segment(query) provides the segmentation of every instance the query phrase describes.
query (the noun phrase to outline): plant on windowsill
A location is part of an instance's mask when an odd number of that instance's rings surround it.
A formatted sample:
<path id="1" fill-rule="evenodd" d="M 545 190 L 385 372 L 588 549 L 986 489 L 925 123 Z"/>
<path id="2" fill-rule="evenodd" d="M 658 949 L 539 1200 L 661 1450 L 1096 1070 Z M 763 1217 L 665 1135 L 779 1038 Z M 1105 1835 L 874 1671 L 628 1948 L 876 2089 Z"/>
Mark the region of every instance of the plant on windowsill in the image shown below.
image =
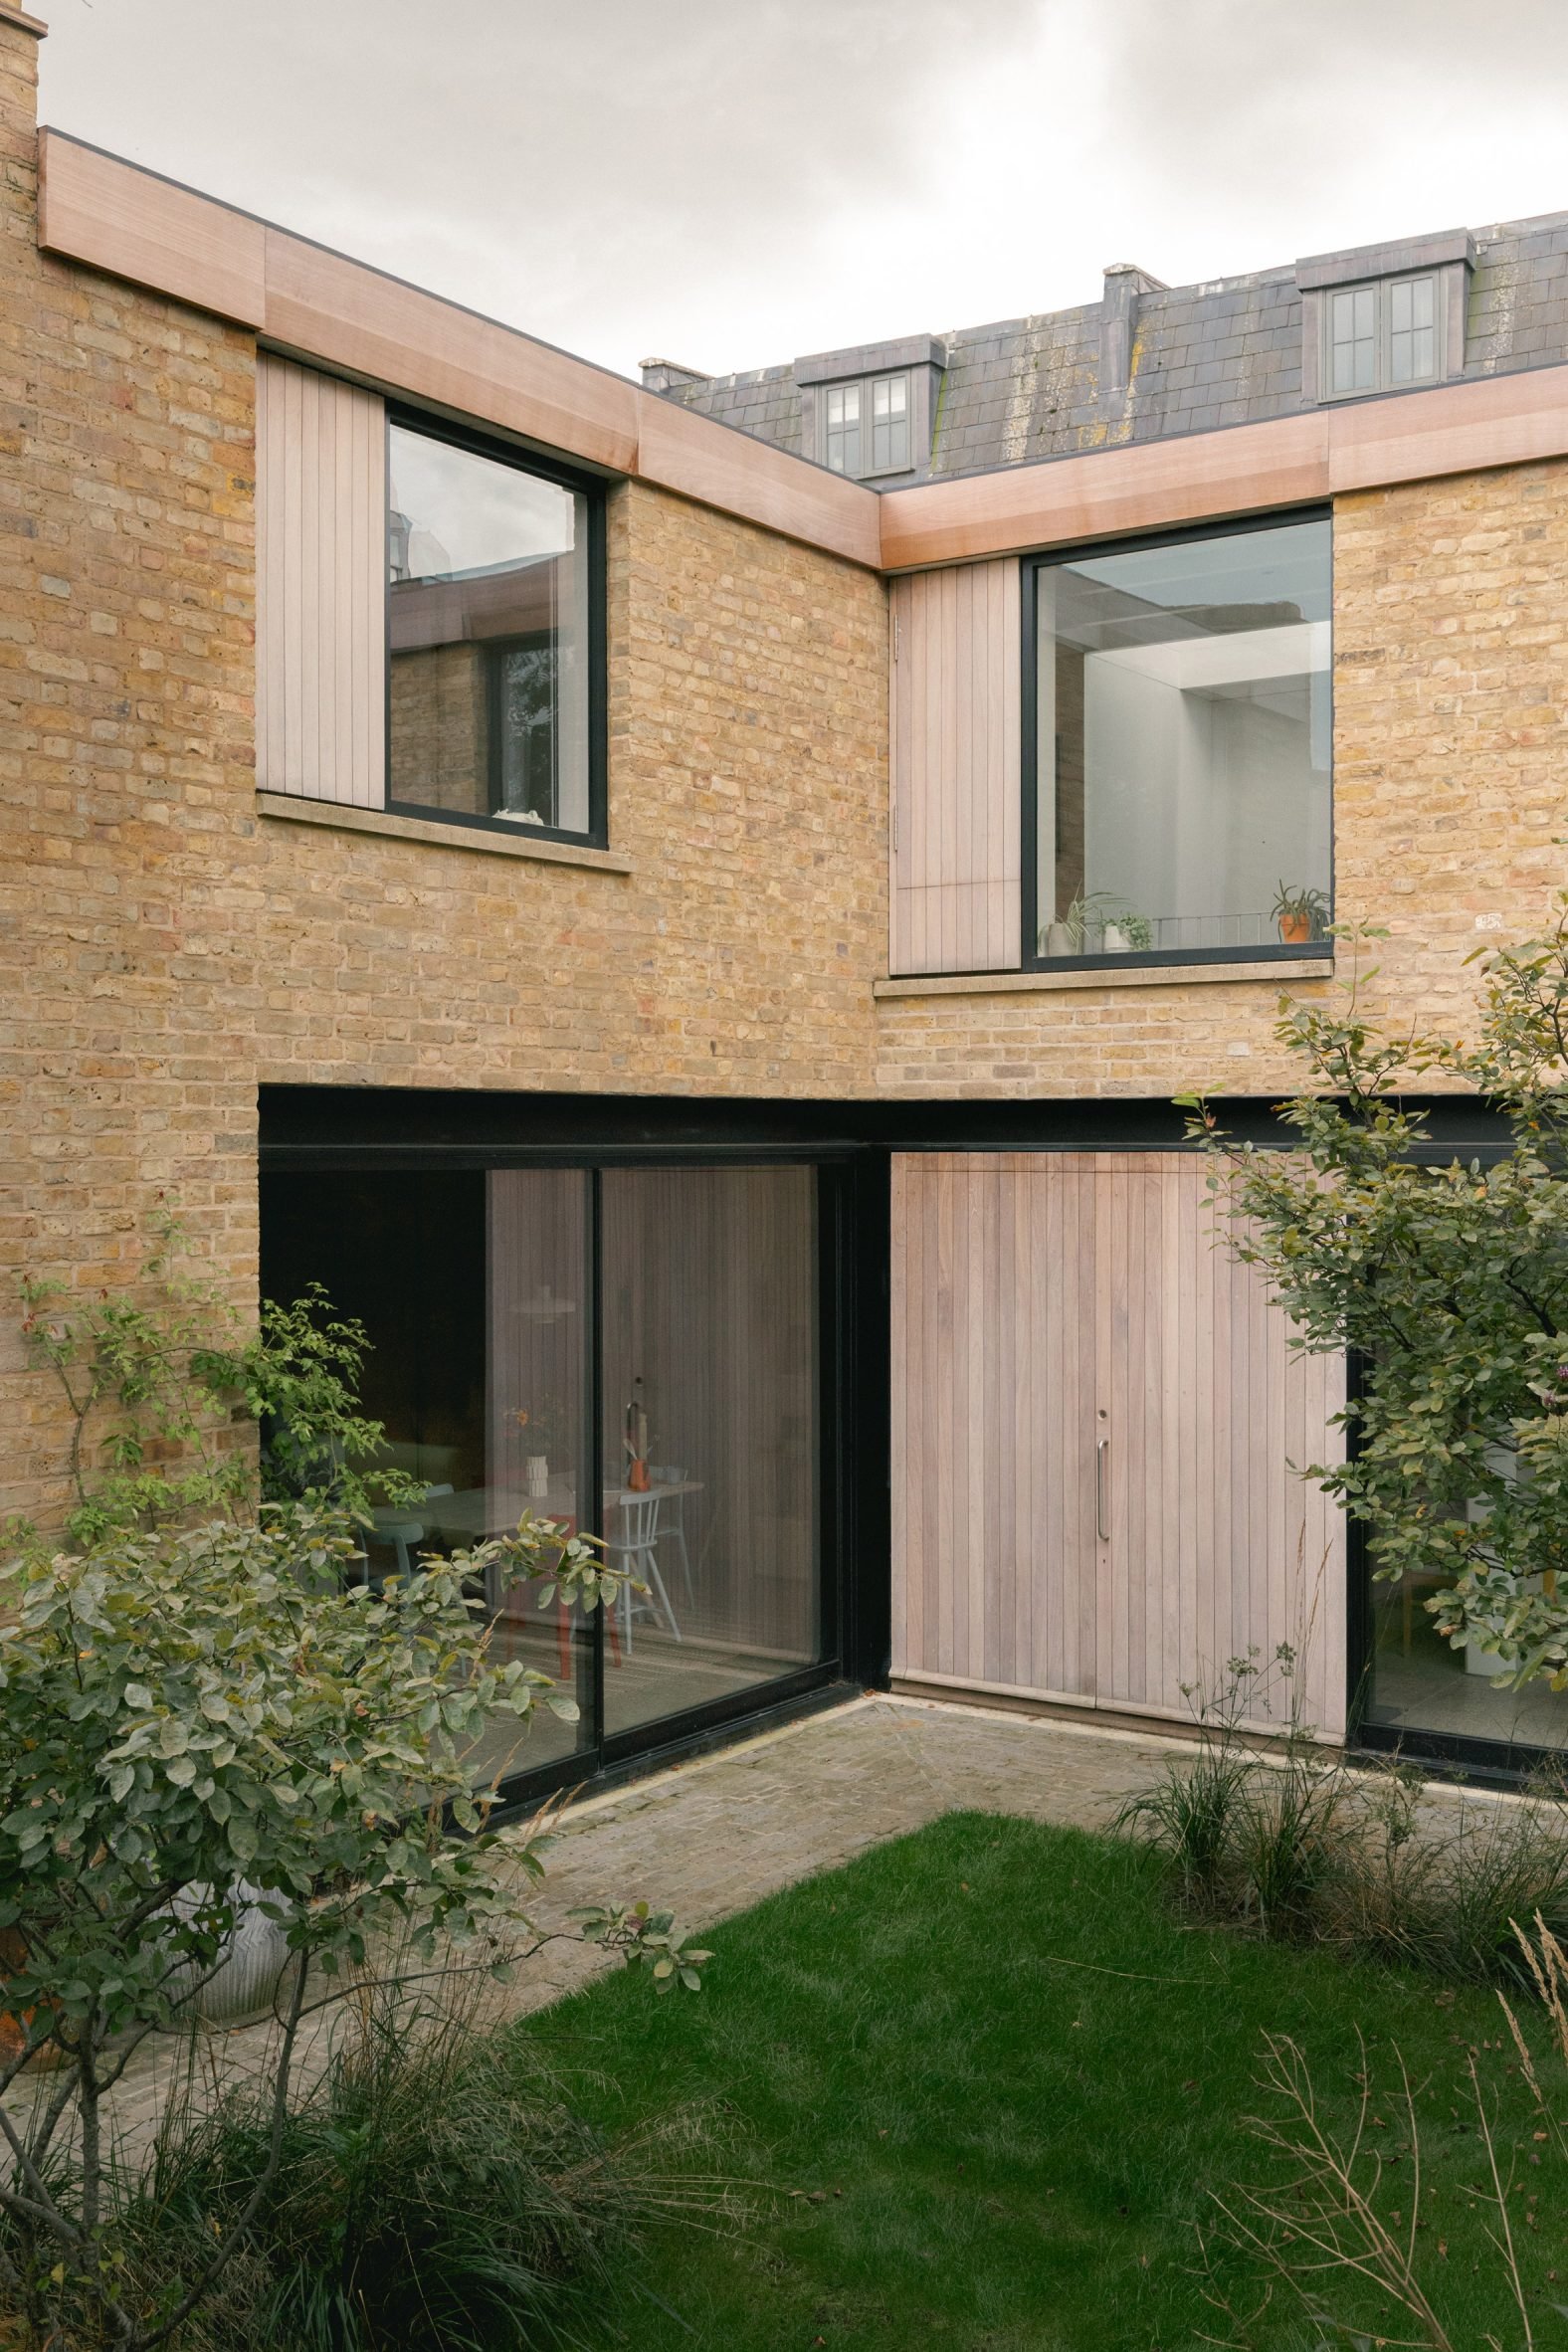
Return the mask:
<path id="1" fill-rule="evenodd" d="M 1305 944 L 1324 937 L 1329 910 L 1326 895 L 1322 890 L 1310 886 L 1290 887 L 1280 880 L 1271 911 L 1276 922 L 1280 941 L 1284 944 Z"/>
<path id="2" fill-rule="evenodd" d="M 1039 953 L 1053 956 L 1079 955 L 1090 952 L 1122 953 L 1148 950 L 1153 944 L 1152 924 L 1147 916 L 1125 906 L 1112 892 L 1099 891 L 1075 895 L 1065 915 L 1045 926 L 1039 936 Z"/>

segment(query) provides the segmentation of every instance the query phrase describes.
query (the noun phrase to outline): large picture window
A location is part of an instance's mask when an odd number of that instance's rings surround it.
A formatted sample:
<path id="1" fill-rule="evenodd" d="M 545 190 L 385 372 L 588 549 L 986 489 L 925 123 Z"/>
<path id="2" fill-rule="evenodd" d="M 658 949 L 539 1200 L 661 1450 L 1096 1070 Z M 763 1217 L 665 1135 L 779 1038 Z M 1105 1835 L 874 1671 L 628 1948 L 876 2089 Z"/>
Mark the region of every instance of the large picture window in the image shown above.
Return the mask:
<path id="1" fill-rule="evenodd" d="M 1316 518 L 1044 562 L 1035 567 L 1034 906 L 1027 918 L 1026 961 L 1254 956 L 1324 947 L 1331 910 L 1330 523 Z"/>
<path id="2" fill-rule="evenodd" d="M 603 830 L 594 804 L 593 502 L 590 491 L 398 422 L 389 427 L 389 803 L 588 840 Z"/>

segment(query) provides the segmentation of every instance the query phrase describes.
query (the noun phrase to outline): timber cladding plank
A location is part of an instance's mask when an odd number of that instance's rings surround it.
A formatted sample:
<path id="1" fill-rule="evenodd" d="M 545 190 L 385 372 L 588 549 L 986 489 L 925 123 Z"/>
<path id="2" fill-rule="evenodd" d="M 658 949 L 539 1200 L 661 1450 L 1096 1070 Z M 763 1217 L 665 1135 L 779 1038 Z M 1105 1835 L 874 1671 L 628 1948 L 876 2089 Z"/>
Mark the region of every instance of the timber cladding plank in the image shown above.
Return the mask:
<path id="1" fill-rule="evenodd" d="M 1216 1694 L 1232 1660 L 1252 1658 L 1259 1669 L 1254 1715 L 1282 1722 L 1295 1693 L 1301 1717 L 1334 1738 L 1344 1727 L 1344 1530 L 1340 1514 L 1300 1470 L 1338 1457 L 1343 1360 L 1296 1353 L 1288 1324 L 1255 1271 L 1235 1261 L 1218 1229 L 1204 1162 L 1192 1153 L 900 1155 L 893 1175 L 893 1673 L 1183 1719 L 1195 1690 Z M 1264 1680 L 1281 1643 L 1301 1660 L 1289 1681 Z M 1095 1465 L 1105 1439 L 1104 1536 L 1099 1535 Z"/>
<path id="2" fill-rule="evenodd" d="M 892 799 L 894 819 L 889 954 L 893 974 L 1017 970 L 1021 961 L 1021 828 L 1017 783 L 1021 729 L 1020 583 L 1017 564 L 1001 562 L 944 569 L 893 583 L 891 608 L 893 659 L 889 701 Z"/>
<path id="3" fill-rule="evenodd" d="M 265 353 L 258 362 L 257 783 L 261 791 L 379 810 L 385 786 L 385 642 L 381 622 L 386 578 L 384 413 L 378 396 Z"/>

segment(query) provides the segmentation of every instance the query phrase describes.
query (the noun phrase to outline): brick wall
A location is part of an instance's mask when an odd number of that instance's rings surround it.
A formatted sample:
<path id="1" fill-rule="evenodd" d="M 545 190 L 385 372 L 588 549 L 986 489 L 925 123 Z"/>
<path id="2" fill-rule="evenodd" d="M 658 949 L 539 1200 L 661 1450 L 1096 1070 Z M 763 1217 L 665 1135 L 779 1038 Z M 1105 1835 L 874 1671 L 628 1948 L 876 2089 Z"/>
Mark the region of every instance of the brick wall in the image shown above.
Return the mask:
<path id="1" fill-rule="evenodd" d="M 119 1278 L 139 1255 L 148 1203 L 167 1193 L 242 1302 L 255 1295 L 255 1059 L 247 1037 L 260 961 L 233 856 L 234 821 L 253 793 L 254 350 L 248 338 L 204 316 L 41 258 L 35 242 L 34 38 L 0 17 L 0 437 L 7 483 L 0 536 L 0 1362 L 6 1378 L 2 1509 L 34 1509 L 59 1492 L 59 1420 L 48 1387 L 21 1371 L 11 1284 L 21 1267 L 91 1289 Z"/>
<path id="2" fill-rule="evenodd" d="M 1464 960 L 1476 947 L 1530 935 L 1550 919 L 1556 891 L 1568 881 L 1568 463 L 1556 461 L 1342 497 L 1334 514 L 1335 879 L 1339 919 L 1386 925 L 1391 938 L 1364 956 L 1379 967 L 1366 1004 L 1462 1034 L 1469 1025 L 1476 974 Z M 1199 1084 L 1232 1093 L 1276 1094 L 1293 1077 L 1272 1034 L 1279 984 L 1266 979 L 897 998 L 880 1006 L 878 1078 L 883 1092 L 907 1095 L 1163 1095 Z M 1289 984 L 1321 998 L 1329 982 Z"/>
<path id="3" fill-rule="evenodd" d="M 0 433 L 9 481 L 0 557 L 0 760 L 3 764 L 0 1299 L 0 1510 L 51 1511 L 62 1495 L 57 1401 L 24 1367 L 9 1298 L 24 1267 L 88 1290 L 124 1279 L 137 1261 L 151 1204 L 166 1196 L 244 1309 L 255 1301 L 257 1087 L 275 1081 L 669 1092 L 851 1093 L 870 1087 L 876 1024 L 871 989 L 886 937 L 886 597 L 881 582 L 855 567 L 637 485 L 610 498 L 610 839 L 635 865 L 628 876 L 259 819 L 254 796 L 254 343 L 242 331 L 37 253 L 33 38 L 0 16 Z"/>
<path id="4" fill-rule="evenodd" d="M 633 483 L 613 490 L 609 504 L 609 841 L 635 862 L 630 876 L 262 820 L 251 874 L 271 956 L 255 1024 L 258 1075 L 264 1081 L 499 1086 L 663 1093 L 856 1094 L 870 1090 L 876 1030 L 871 980 L 883 966 L 886 932 L 886 618 L 883 586 L 859 568 Z"/>

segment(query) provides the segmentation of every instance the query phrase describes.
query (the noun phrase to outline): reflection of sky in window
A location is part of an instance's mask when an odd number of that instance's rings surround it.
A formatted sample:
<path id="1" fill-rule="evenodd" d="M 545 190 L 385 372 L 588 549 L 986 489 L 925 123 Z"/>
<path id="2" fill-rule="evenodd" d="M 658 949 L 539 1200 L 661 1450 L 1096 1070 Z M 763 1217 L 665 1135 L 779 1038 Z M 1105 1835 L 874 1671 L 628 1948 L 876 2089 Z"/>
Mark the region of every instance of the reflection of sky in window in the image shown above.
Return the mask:
<path id="1" fill-rule="evenodd" d="M 413 575 L 426 578 L 485 570 L 569 551 L 575 543 L 575 498 L 573 492 L 499 463 L 394 426 L 391 431 L 391 505 L 411 521 L 410 556 Z"/>
<path id="2" fill-rule="evenodd" d="M 1070 565 L 1071 572 L 1154 605 L 1175 607 L 1291 604 L 1305 621 L 1330 619 L 1331 572 L 1329 524 L 1317 521 L 1097 557 Z"/>

